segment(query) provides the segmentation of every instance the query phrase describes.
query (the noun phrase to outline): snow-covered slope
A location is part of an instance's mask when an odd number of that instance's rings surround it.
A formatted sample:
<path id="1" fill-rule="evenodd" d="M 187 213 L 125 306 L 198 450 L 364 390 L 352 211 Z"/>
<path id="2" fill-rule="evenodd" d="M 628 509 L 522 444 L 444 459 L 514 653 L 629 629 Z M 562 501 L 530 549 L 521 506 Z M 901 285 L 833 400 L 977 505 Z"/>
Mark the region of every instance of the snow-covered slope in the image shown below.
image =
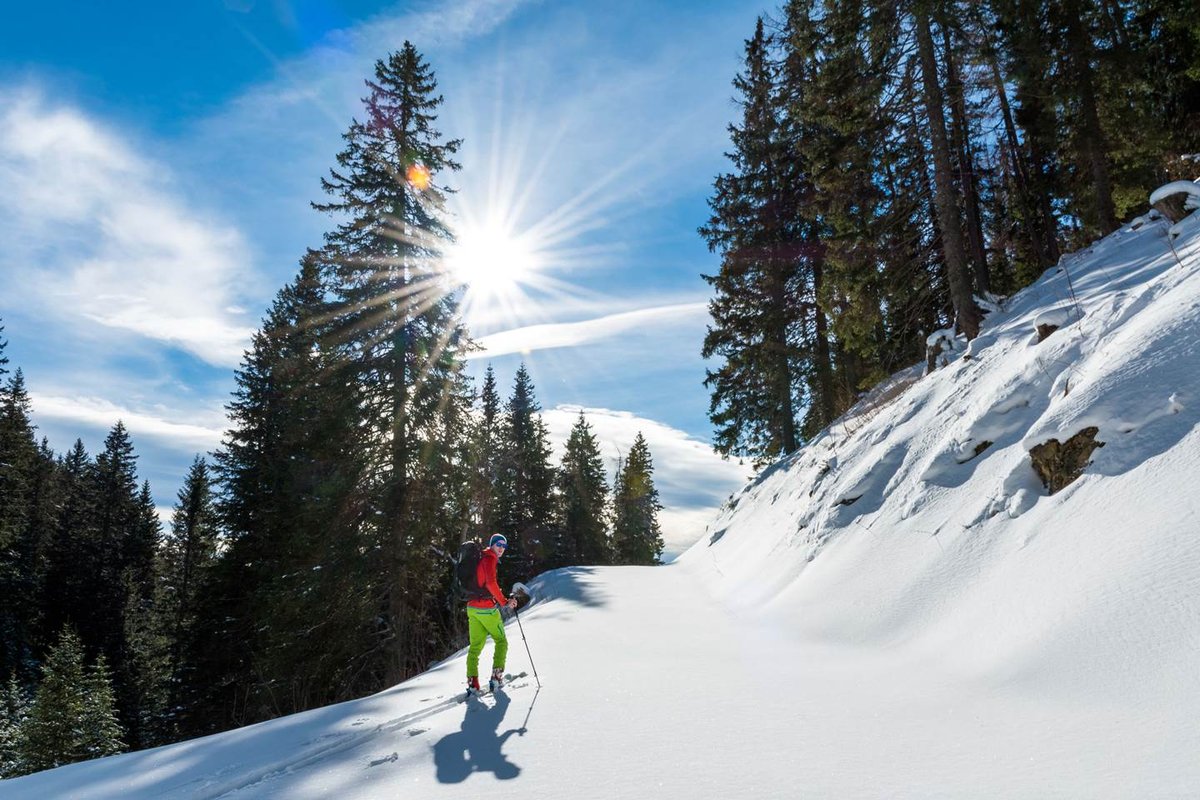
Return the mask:
<path id="1" fill-rule="evenodd" d="M 956 797 L 1183 797 L 1200 795 L 1200 430 L 1200 221 L 1188 219 L 1173 242 L 1160 221 L 1127 227 L 1073 257 L 988 318 L 982 335 L 935 374 L 903 373 L 797 456 L 769 470 L 730 502 L 702 541 L 668 568 L 564 569 L 534 582 L 539 599 L 521 618 L 544 687 L 538 691 L 518 628 L 510 622 L 510 672 L 523 672 L 504 697 L 459 703 L 464 654 L 380 695 L 177 745 L 73 766 L 0 784 L 0 798 L 335 798 Z M 1081 479 L 1049 497 L 1030 468 L 1029 448 L 1091 426 L 1103 443 Z M 1033 326 L 1048 321 L 1062 326 L 1039 344 Z"/>

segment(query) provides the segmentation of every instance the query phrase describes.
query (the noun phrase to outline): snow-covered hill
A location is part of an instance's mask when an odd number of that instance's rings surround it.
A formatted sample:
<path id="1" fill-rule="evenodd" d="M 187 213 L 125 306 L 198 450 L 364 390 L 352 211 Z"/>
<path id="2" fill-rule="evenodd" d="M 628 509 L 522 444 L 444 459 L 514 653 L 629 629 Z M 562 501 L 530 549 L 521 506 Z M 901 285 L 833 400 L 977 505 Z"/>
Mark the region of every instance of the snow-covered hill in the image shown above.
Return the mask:
<path id="1" fill-rule="evenodd" d="M 987 318 L 983 334 L 929 377 L 914 369 L 882 388 L 803 452 L 767 471 L 730 502 L 701 542 L 668 568 L 564 569 L 534 582 L 539 599 L 521 618 L 544 687 L 538 691 L 519 631 L 510 621 L 510 672 L 529 671 L 502 696 L 460 704 L 462 652 L 418 678 L 374 696 L 174 746 L 95 761 L 0 784 L 2 798 L 420 798 L 1067 797 L 1192 797 L 1200 795 L 1200 341 L 1200 220 L 1189 218 L 1173 242 L 1159 220 L 1128 227 L 1075 255 Z M 1030 467 L 1029 449 L 1051 438 L 1063 440 L 1090 426 L 1103 444 L 1080 479 L 1050 497 Z M 1061 325 L 1039 344 L 1035 324 Z"/>

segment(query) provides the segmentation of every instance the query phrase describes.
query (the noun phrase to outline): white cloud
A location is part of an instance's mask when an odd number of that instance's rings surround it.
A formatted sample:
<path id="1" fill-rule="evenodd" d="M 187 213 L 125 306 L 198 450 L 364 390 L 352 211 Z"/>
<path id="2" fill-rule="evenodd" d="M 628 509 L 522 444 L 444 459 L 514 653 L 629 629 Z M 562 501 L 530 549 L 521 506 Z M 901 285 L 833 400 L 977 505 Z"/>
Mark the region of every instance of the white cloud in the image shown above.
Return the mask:
<path id="1" fill-rule="evenodd" d="M 555 464 L 562 458 L 565 441 L 581 410 L 598 440 L 608 469 L 610 489 L 618 458 L 627 454 L 638 432 L 643 433 L 653 457 L 655 484 L 664 508 L 660 518 L 667 554 L 676 555 L 699 539 L 720 506 L 732 492 L 742 487 L 753 474 L 751 467 L 723 459 L 713 451 L 709 444 L 669 425 L 626 412 L 600 408 L 561 405 L 542 414 L 551 435 Z"/>
<path id="2" fill-rule="evenodd" d="M 9 245 L 0 254 L 0 267 L 9 290 L 5 299 L 71 322 L 83 319 L 180 347 L 215 365 L 236 365 L 252 330 L 240 314 L 231 312 L 250 263 L 249 249 L 240 232 L 228 223 L 206 217 L 188 204 L 169 180 L 171 169 L 136 152 L 135 147 L 78 110 L 49 102 L 35 89 L 0 94 L 0 233 Z"/>
<path id="3" fill-rule="evenodd" d="M 35 418 L 63 420 L 104 429 L 110 428 L 118 421 L 122 421 L 133 436 L 155 439 L 175 449 L 191 452 L 215 450 L 220 443 L 223 432 L 219 426 L 222 418 L 214 413 L 206 425 L 172 420 L 148 411 L 119 406 L 105 399 L 92 397 L 66 397 L 33 393 L 31 399 Z"/>
<path id="4" fill-rule="evenodd" d="M 658 325 L 671 325 L 683 320 L 691 320 L 707 313 L 707 303 L 693 302 L 648 308 L 608 315 L 594 319 L 572 322 L 536 325 L 495 333 L 481 338 L 478 343 L 485 349 L 474 354 L 473 358 L 485 358 L 516 353 L 527 353 L 537 350 L 576 346 L 618 336 L 627 331 Z"/>

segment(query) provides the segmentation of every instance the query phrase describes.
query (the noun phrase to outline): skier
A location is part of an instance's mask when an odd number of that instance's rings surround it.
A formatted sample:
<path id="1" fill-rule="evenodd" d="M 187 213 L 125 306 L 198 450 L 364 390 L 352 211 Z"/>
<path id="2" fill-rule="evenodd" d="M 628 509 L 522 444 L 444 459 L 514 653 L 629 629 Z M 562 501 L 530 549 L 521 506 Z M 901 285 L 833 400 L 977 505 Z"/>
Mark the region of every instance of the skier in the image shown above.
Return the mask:
<path id="1" fill-rule="evenodd" d="M 476 574 L 477 583 L 489 596 L 467 600 L 467 609 L 470 642 L 467 660 L 468 692 L 478 694 L 481 690 L 478 678 L 480 656 L 489 635 L 494 641 L 493 671 L 489 682 L 489 690 L 494 691 L 503 685 L 503 673 L 508 644 L 500 611 L 500 607 L 516 608 L 516 600 L 505 597 L 497 582 L 497 569 L 499 560 L 507 548 L 507 539 L 501 534 L 494 534 L 490 538 L 487 548 L 482 551 Z"/>

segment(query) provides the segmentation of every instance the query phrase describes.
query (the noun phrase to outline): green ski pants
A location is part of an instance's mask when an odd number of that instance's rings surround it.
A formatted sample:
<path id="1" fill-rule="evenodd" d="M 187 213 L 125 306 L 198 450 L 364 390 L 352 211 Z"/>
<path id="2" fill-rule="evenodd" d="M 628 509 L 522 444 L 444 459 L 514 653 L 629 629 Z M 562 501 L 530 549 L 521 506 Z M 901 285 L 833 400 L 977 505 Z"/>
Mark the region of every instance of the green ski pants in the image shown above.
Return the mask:
<path id="1" fill-rule="evenodd" d="M 469 627 L 469 647 L 467 661 L 467 677 L 478 676 L 480 657 L 488 636 L 491 636 L 495 643 L 493 661 L 493 670 L 504 668 L 508 644 L 499 608 L 482 609 L 468 606 L 467 611 Z"/>

